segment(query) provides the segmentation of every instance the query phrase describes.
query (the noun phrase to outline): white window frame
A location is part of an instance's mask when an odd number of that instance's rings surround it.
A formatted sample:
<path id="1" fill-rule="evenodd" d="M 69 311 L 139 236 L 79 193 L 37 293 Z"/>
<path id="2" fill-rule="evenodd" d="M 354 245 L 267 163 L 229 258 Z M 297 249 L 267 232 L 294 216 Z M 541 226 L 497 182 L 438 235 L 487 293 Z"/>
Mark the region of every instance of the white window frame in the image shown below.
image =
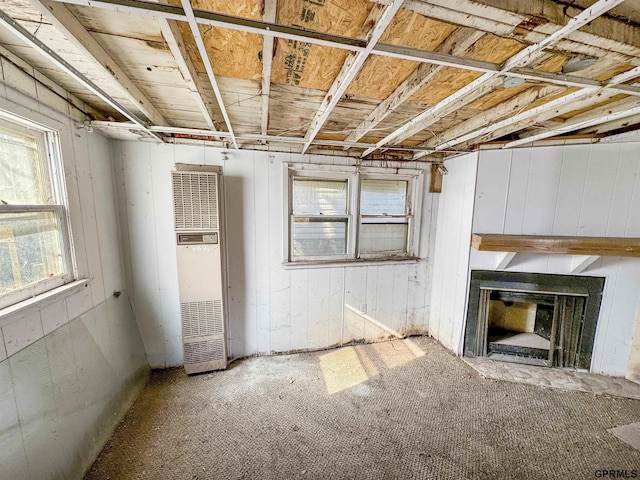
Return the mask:
<path id="1" fill-rule="evenodd" d="M 393 260 L 398 261 L 407 260 L 416 261 L 418 257 L 423 184 L 423 170 L 373 167 L 321 165 L 293 163 L 284 163 L 283 174 L 284 196 L 283 200 L 284 212 L 284 221 L 283 264 L 291 265 L 376 262 Z M 294 257 L 292 253 L 293 199 L 293 181 L 297 178 L 303 178 L 323 180 L 347 180 L 347 225 L 346 254 L 342 255 Z M 408 219 L 407 245 L 405 251 L 386 254 L 375 253 L 359 254 L 359 241 L 363 216 L 360 213 L 360 204 L 361 182 L 367 179 L 392 180 L 403 180 L 408 182 L 407 197 L 408 213 L 402 216 Z"/>
<path id="2" fill-rule="evenodd" d="M 43 166 L 47 183 L 46 187 L 52 199 L 52 204 L 18 205 L 8 205 L 0 204 L 0 213 L 54 212 L 57 218 L 62 255 L 63 273 L 55 276 L 7 293 L 0 296 L 0 310 L 74 281 L 77 277 L 77 269 L 71 243 L 71 239 L 69 209 L 63 164 L 60 136 L 57 130 L 13 113 L 0 109 L 0 126 L 16 131 L 37 137 L 40 142 Z"/>

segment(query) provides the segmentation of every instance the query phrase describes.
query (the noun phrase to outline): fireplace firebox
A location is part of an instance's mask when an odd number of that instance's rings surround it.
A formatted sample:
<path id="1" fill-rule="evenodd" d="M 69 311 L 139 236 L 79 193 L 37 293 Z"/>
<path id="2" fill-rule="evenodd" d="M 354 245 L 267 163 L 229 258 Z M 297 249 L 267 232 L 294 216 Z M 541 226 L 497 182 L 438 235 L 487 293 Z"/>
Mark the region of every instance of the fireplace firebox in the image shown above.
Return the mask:
<path id="1" fill-rule="evenodd" d="M 465 333 L 464 356 L 483 356 L 498 360 L 544 366 L 583 369 L 588 370 L 590 366 L 596 327 L 605 278 L 596 277 L 488 271 L 477 270 L 471 272 L 470 291 Z"/>

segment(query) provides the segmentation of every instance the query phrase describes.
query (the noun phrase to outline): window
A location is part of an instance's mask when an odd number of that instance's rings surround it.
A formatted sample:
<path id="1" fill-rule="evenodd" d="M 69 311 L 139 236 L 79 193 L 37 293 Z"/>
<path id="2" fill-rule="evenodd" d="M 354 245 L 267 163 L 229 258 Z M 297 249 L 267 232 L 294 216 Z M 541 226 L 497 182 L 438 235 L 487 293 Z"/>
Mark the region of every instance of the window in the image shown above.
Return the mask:
<path id="1" fill-rule="evenodd" d="M 380 260 L 395 258 L 414 258 L 417 245 L 418 225 L 422 179 L 422 171 L 415 170 L 287 164 L 285 168 L 288 185 L 285 201 L 287 218 L 286 223 L 285 262 L 298 262 Z"/>
<path id="2" fill-rule="evenodd" d="M 0 308 L 7 306 L 68 282 L 72 277 L 71 259 L 67 231 L 67 217 L 58 137 L 56 132 L 0 110 Z"/>

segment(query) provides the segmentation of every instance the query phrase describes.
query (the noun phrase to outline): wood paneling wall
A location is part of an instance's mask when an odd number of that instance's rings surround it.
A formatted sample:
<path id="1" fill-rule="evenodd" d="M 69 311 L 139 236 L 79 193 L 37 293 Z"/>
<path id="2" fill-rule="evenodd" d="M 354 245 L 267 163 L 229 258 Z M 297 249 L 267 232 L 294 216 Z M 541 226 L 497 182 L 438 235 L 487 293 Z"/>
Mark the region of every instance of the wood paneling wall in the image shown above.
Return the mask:
<path id="1" fill-rule="evenodd" d="M 640 237 L 640 143 L 563 146 L 509 150 L 480 151 L 473 223 L 473 232 L 483 233 L 623 237 Z M 591 371 L 624 377 L 627 371 L 633 336 L 640 303 L 640 258 L 601 257 L 582 274 L 607 277 L 595 342 Z M 508 267 L 509 271 L 569 274 L 571 255 L 518 254 Z M 480 252 L 471 249 L 470 269 L 494 269 L 497 254 L 493 252 Z"/>
<path id="2" fill-rule="evenodd" d="M 465 311 L 468 284 L 469 251 L 478 158 L 477 152 L 455 158 L 446 162 L 447 174 L 443 176 L 442 192 L 439 199 L 433 273 L 433 285 L 430 293 L 432 309 L 429 333 L 449 348 L 459 353 L 463 331 Z"/>
<path id="3" fill-rule="evenodd" d="M 353 340 L 372 340 L 387 335 L 384 331 L 344 306 L 348 305 L 358 310 L 366 304 L 367 315 L 396 331 L 411 333 L 426 333 L 428 329 L 430 296 L 429 258 L 432 251 L 435 225 L 432 219 L 438 195 L 424 193 L 420 255 L 424 259 L 417 263 L 407 264 L 294 269 L 288 270 L 282 266 L 283 220 L 283 162 L 340 163 L 353 162 L 353 159 L 264 152 L 233 151 L 225 162 L 219 149 L 205 146 L 161 145 L 137 142 L 118 142 L 115 146 L 119 207 L 126 247 L 126 272 L 135 310 L 151 365 L 160 368 L 182 364 L 182 353 L 171 196 L 170 173 L 176 163 L 192 163 L 223 166 L 226 216 L 226 234 L 228 253 L 230 352 L 232 356 L 321 349 Z M 428 169 L 425 173 L 425 193 L 429 181 Z"/>
<path id="4" fill-rule="evenodd" d="M 117 425 L 148 380 L 149 368 L 138 329 L 127 297 L 121 255 L 112 168 L 111 141 L 97 133 L 89 133 L 75 123 L 84 120 L 80 110 L 69 106 L 65 99 L 71 96 L 24 63 L 0 51 L 0 108 L 55 128 L 60 133 L 75 255 L 79 278 L 88 279 L 86 286 L 38 302 L 17 312 L 0 316 L 0 457 L 0 477 L 17 479 L 80 478 L 91 465 Z"/>

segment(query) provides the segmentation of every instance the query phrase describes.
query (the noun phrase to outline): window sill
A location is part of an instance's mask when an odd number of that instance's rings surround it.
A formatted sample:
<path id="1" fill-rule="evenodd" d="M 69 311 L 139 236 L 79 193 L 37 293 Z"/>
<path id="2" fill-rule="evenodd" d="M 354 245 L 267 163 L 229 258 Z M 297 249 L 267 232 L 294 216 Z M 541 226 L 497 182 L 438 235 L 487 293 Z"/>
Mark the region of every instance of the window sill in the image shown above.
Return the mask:
<path id="1" fill-rule="evenodd" d="M 45 306 L 49 303 L 68 296 L 78 291 L 87 286 L 91 279 L 81 279 L 52 289 L 30 298 L 4 308 L 0 309 L 0 321 L 21 311 L 31 308 L 40 308 Z"/>
<path id="2" fill-rule="evenodd" d="M 418 257 L 397 257 L 395 258 L 371 258 L 351 260 L 314 260 L 290 262 L 283 262 L 282 264 L 285 269 L 289 270 L 298 269 L 321 268 L 348 267 L 377 266 L 403 264 L 414 264 L 422 260 Z"/>

